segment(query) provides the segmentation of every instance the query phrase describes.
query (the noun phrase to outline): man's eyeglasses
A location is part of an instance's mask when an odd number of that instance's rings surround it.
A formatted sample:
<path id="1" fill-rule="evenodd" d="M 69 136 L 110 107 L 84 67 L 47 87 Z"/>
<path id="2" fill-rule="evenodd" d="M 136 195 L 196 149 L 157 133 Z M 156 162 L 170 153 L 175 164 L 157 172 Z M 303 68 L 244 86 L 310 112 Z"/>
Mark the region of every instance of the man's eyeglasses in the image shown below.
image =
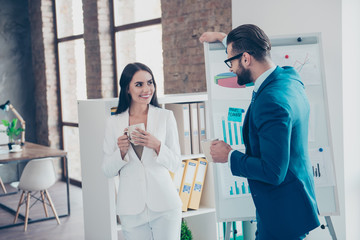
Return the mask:
<path id="1" fill-rule="evenodd" d="M 224 63 L 230 68 L 232 68 L 232 61 L 238 58 L 241 58 L 244 53 L 244 52 L 241 53 L 236 55 L 232 57 L 225 60 Z"/>

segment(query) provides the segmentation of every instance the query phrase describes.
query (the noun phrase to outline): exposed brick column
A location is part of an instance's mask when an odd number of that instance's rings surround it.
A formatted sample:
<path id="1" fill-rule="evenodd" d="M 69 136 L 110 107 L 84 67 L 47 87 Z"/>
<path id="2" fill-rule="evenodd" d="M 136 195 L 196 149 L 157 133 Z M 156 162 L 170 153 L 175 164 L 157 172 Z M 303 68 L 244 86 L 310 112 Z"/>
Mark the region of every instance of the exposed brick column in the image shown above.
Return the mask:
<path id="1" fill-rule="evenodd" d="M 166 0 L 161 0 L 162 14 L 163 46 L 164 78 L 164 89 L 166 94 L 196 92 L 202 92 L 206 91 L 206 83 L 204 59 L 203 46 L 198 40 L 201 34 L 206 31 L 214 31 L 229 32 L 232 26 L 231 7 L 231 0 L 174 0 L 170 1 Z"/>
<path id="2" fill-rule="evenodd" d="M 109 0 L 83 0 L 84 24 L 84 37 L 85 47 L 86 69 L 87 95 L 89 99 L 96 98 L 105 98 L 114 97 L 114 82 L 112 41 L 111 40 L 110 25 Z"/>
<path id="3" fill-rule="evenodd" d="M 60 148 L 59 111 L 58 107 L 59 105 L 59 92 L 57 80 L 54 38 L 55 40 L 53 20 L 52 1 L 50 0 L 29 0 L 29 13 L 32 36 L 32 60 L 35 82 L 36 123 L 37 135 L 37 140 L 39 144 Z"/>

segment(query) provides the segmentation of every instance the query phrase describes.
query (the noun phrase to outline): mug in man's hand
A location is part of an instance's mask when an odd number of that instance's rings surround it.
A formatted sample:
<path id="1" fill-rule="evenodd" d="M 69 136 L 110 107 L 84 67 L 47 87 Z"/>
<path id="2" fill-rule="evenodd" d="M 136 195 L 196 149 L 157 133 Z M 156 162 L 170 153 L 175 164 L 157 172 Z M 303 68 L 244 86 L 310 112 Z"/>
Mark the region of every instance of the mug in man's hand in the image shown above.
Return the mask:
<path id="1" fill-rule="evenodd" d="M 202 150 L 203 150 L 205 156 L 207 161 L 209 162 L 213 162 L 212 156 L 211 156 L 210 152 L 210 148 L 212 144 L 213 141 L 218 141 L 218 138 L 214 139 L 205 139 L 201 141 Z"/>

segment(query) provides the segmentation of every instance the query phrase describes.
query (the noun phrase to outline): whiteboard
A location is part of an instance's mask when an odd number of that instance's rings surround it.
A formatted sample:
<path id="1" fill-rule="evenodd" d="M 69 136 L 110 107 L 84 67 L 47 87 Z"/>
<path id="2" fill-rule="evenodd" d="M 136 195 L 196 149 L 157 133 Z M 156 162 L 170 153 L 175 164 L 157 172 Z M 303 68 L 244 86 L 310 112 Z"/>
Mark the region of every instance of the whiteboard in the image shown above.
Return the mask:
<path id="1" fill-rule="evenodd" d="M 271 38 L 272 45 L 271 56 L 276 65 L 283 66 L 292 66 L 298 71 L 305 86 L 305 90 L 310 103 L 309 136 L 309 154 L 313 169 L 316 196 L 318 204 L 320 215 L 324 216 L 339 215 L 339 207 L 331 137 L 324 71 L 323 64 L 320 34 L 304 34 L 300 36 L 281 36 Z M 220 43 L 204 43 L 205 64 L 208 96 L 207 112 L 210 125 L 210 137 L 222 139 L 235 149 L 246 151 L 242 139 L 242 126 L 245 115 L 250 102 L 253 86 L 240 87 L 235 85 L 236 77 L 231 75 L 224 62 L 227 57 L 224 46 Z M 230 169 L 227 164 L 214 164 L 215 198 L 217 218 L 218 222 L 243 221 L 255 219 L 255 209 L 246 178 L 232 176 Z M 232 118 L 235 114 L 237 119 Z"/>

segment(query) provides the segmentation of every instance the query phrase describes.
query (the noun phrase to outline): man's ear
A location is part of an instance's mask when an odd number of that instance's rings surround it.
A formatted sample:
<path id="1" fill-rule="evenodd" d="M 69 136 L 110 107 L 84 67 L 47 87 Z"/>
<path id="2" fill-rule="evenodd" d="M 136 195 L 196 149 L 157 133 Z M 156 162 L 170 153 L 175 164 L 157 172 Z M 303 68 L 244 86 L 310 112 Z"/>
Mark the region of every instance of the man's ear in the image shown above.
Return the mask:
<path id="1" fill-rule="evenodd" d="M 248 66 L 249 65 L 251 64 L 251 59 L 252 61 L 251 56 L 251 55 L 246 52 L 243 54 L 244 62 L 244 64 Z"/>

